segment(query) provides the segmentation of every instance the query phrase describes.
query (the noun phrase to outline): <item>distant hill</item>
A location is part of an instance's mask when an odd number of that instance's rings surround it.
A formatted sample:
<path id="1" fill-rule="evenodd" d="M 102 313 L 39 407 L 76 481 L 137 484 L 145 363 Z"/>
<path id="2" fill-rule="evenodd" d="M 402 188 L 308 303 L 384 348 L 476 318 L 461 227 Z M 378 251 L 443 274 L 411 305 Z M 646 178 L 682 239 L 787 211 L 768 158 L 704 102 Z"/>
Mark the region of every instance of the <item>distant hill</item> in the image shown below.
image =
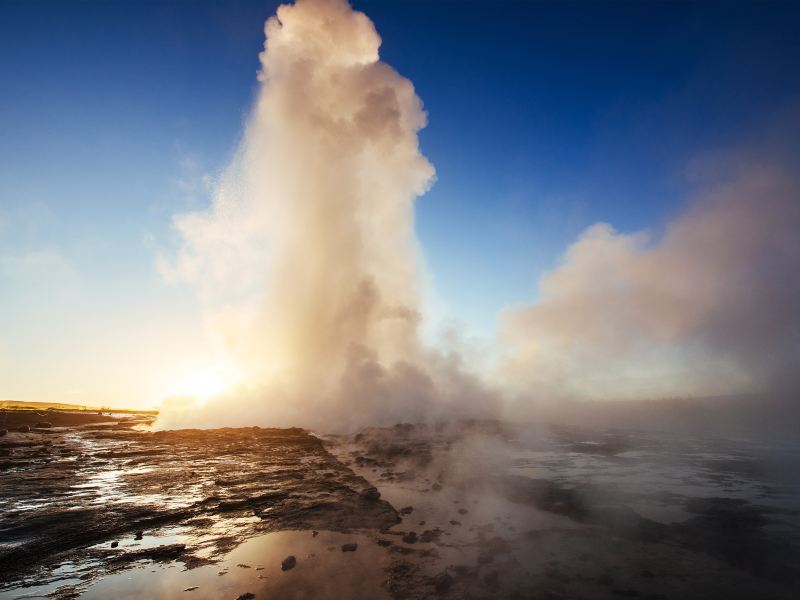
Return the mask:
<path id="1" fill-rule="evenodd" d="M 159 411 L 153 410 L 120 409 L 105 406 L 101 407 L 63 403 L 44 402 L 9 400 L 0 400 L 0 410 L 48 410 L 71 411 L 108 412 L 134 414 L 151 414 L 156 415 Z"/>

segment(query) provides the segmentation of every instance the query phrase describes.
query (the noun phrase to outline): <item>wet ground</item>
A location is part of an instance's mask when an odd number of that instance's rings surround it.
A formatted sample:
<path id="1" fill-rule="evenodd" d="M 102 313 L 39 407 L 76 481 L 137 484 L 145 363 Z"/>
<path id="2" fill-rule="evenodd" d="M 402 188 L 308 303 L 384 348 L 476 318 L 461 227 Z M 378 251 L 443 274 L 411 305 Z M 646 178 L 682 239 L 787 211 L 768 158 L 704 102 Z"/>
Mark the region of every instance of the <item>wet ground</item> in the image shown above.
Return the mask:
<path id="1" fill-rule="evenodd" d="M 609 431 L 519 427 L 489 422 L 368 429 L 350 436 L 317 436 L 304 431 L 254 428 L 149 432 L 136 417 L 121 420 L 107 415 L 104 421 L 10 431 L 0 438 L 0 598 L 551 598 L 795 598 L 800 590 L 800 459 L 796 445 Z"/>

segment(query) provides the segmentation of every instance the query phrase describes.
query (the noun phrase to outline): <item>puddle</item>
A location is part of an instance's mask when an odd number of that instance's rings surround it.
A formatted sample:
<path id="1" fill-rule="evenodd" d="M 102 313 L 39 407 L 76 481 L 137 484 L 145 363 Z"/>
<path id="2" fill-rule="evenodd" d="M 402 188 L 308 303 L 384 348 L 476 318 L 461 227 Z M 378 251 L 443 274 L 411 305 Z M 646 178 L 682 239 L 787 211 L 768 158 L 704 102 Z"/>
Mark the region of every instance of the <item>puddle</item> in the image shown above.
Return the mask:
<path id="1" fill-rule="evenodd" d="M 151 563 L 101 579 L 79 597 L 89 600 L 94 599 L 138 600 L 142 598 L 179 599 L 234 598 L 249 592 L 257 598 L 308 599 L 331 599 L 390 598 L 381 585 L 386 578 L 384 570 L 389 563 L 387 552 L 365 535 L 320 531 L 316 537 L 310 532 L 287 531 L 267 534 L 250 539 L 235 549 L 219 563 L 188 570 L 179 564 L 155 565 Z M 296 567 L 282 572 L 281 563 L 289 554 L 296 557 Z M 341 545 L 351 543 L 359 544 L 355 552 L 342 552 Z"/>

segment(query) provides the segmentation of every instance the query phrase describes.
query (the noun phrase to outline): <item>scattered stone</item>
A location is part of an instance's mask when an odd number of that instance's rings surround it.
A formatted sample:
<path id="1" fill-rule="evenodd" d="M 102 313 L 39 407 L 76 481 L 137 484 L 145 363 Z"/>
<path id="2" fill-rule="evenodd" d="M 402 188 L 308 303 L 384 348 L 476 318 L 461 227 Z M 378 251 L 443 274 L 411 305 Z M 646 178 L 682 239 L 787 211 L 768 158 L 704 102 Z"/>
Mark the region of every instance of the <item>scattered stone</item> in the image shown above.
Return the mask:
<path id="1" fill-rule="evenodd" d="M 466 515 L 469 511 L 468 510 L 464 508 L 460 508 L 458 511 L 458 513 L 462 515 Z"/>
<path id="2" fill-rule="evenodd" d="M 402 515 L 407 515 L 412 513 L 413 511 L 413 507 L 411 506 L 407 506 L 401 509 L 400 509 L 399 513 Z"/>
<path id="3" fill-rule="evenodd" d="M 118 541 L 114 541 L 112 542 L 111 543 L 111 548 L 115 548 L 118 547 L 119 543 Z"/>
<path id="4" fill-rule="evenodd" d="M 52 423 L 45 421 L 41 422 L 36 423 L 35 427 L 38 428 L 52 428 Z"/>
<path id="5" fill-rule="evenodd" d="M 389 540 L 383 539 L 378 539 L 376 543 L 380 546 L 385 547 L 391 546 L 392 544 L 393 543 Z"/>
<path id="6" fill-rule="evenodd" d="M 462 525 L 460 521 L 456 520 L 450 520 L 449 523 L 454 526 L 460 526 Z"/>
<path id="7" fill-rule="evenodd" d="M 261 571 L 265 569 L 265 567 L 261 566 L 257 566 L 256 569 L 256 571 Z"/>
<path id="8" fill-rule="evenodd" d="M 453 577 L 446 572 L 440 573 L 433 578 L 433 582 L 434 588 L 437 592 L 441 594 L 449 590 L 453 583 Z"/>
<path id="9" fill-rule="evenodd" d="M 313 531 L 312 532 L 312 537 L 315 537 L 319 535 L 319 532 L 315 530 Z"/>
<path id="10" fill-rule="evenodd" d="M 357 550 L 358 544 L 356 543 L 346 543 L 341 546 L 342 553 L 343 552 L 354 552 Z"/>
<path id="11" fill-rule="evenodd" d="M 137 540 L 142 540 L 143 538 L 143 531 L 141 530 L 135 532 L 135 536 L 134 539 Z"/>
<path id="12" fill-rule="evenodd" d="M 199 586 L 190 586 L 192 587 L 185 588 L 184 591 L 191 592 L 189 591 L 193 591 L 197 589 L 198 589 Z"/>
<path id="13" fill-rule="evenodd" d="M 437 528 L 432 530 L 426 530 L 421 534 L 419 538 L 421 542 L 426 543 L 436 542 L 440 538 L 442 531 Z"/>
<path id="14" fill-rule="evenodd" d="M 29 433 L 30 431 L 30 427 L 27 425 L 23 425 L 18 427 L 17 431 L 21 433 Z"/>
<path id="15" fill-rule="evenodd" d="M 297 562 L 295 556 L 291 555 L 282 561 L 281 567 L 283 571 L 291 570 L 295 567 Z"/>
<path id="16" fill-rule="evenodd" d="M 379 491 L 374 487 L 369 487 L 362 491 L 359 495 L 364 499 L 370 501 L 377 501 L 381 496 Z"/>
<path id="17" fill-rule="evenodd" d="M 238 600 L 251 600 L 256 597 L 253 593 L 247 592 L 245 593 L 240 595 L 235 599 Z"/>
<path id="18" fill-rule="evenodd" d="M 412 531 L 408 533 L 407 533 L 402 537 L 402 541 L 409 544 L 413 544 L 417 542 L 417 536 L 416 532 Z"/>
<path id="19" fill-rule="evenodd" d="M 243 563 L 239 563 L 238 565 L 237 563 L 237 567 L 246 569 L 250 569 L 252 567 L 248 565 Z"/>

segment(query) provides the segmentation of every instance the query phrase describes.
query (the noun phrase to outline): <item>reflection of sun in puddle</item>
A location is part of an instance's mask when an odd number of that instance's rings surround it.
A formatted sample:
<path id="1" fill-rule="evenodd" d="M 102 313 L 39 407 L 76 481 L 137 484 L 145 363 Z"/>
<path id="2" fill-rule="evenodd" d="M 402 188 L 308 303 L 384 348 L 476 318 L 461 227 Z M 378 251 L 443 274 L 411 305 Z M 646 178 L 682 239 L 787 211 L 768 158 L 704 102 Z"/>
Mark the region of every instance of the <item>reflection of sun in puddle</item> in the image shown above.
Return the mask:
<path id="1" fill-rule="evenodd" d="M 228 554 L 221 562 L 189 570 L 175 568 L 175 563 L 165 566 L 149 563 L 141 567 L 106 577 L 90 588 L 82 597 L 87 599 L 112 597 L 123 600 L 146 597 L 161 598 L 197 598 L 236 597 L 247 592 L 282 598 L 324 598 L 337 599 L 360 598 L 389 598 L 381 585 L 385 578 L 384 568 L 388 565 L 388 553 L 364 535 L 321 531 L 317 537 L 308 531 L 286 531 L 267 534 L 247 540 Z M 297 558 L 297 567 L 283 572 L 280 563 L 290 554 Z M 173 536 L 157 538 L 161 545 L 182 540 L 180 533 Z M 357 552 L 343 552 L 340 547 L 346 543 L 358 543 Z M 184 591 L 196 587 L 190 592 Z"/>

